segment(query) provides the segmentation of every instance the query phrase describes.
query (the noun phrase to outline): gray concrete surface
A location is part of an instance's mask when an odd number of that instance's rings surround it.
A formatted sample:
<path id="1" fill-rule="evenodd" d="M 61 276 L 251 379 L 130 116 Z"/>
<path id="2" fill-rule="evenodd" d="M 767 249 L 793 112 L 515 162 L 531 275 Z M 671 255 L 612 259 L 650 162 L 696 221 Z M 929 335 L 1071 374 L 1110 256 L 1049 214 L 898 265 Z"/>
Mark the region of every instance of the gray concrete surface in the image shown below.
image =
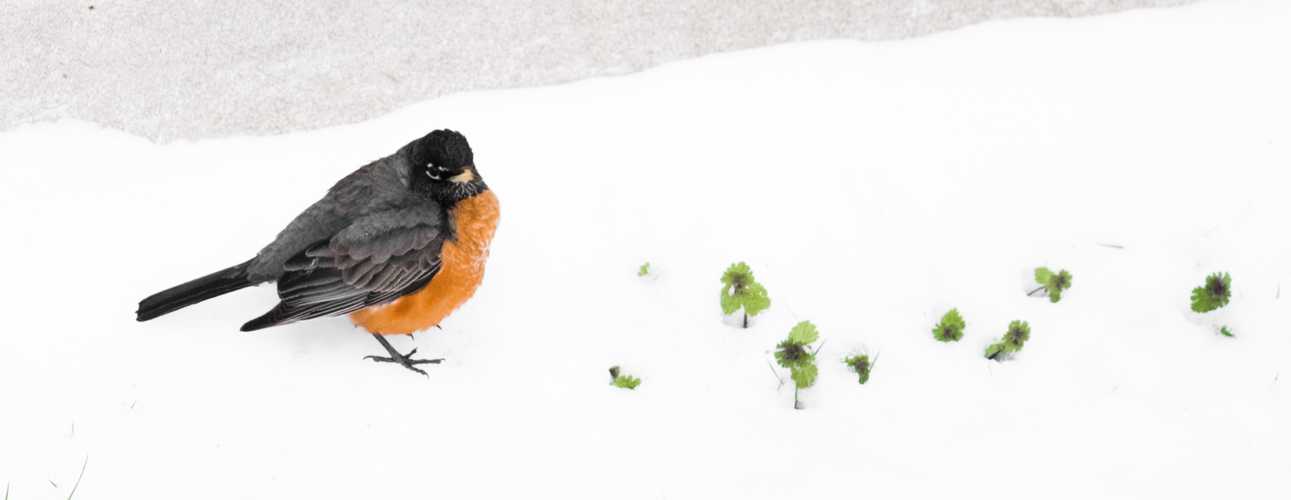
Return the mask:
<path id="1" fill-rule="evenodd" d="M 716 52 L 802 40 L 836 38 L 875 40 L 915 36 L 994 19 L 1023 16 L 1080 16 L 1134 8 L 1182 5 L 1196 0 L 772 0 L 757 1 L 687 0 L 665 3 L 637 0 L 584 0 L 456 2 L 442 1 L 234 0 L 6 0 L 0 12 L 0 131 L 23 123 L 69 117 L 92 121 L 161 141 L 241 134 L 268 134 L 361 121 L 409 103 L 461 91 L 547 84 L 600 75 L 628 73 L 666 62 Z"/>

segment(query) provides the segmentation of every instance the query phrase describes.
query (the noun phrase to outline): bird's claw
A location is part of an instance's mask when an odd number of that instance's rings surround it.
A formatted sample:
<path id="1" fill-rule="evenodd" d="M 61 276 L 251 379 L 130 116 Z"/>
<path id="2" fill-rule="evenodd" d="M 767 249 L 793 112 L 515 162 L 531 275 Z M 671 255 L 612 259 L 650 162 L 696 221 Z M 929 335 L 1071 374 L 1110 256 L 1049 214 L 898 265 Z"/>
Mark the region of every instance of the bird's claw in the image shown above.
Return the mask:
<path id="1" fill-rule="evenodd" d="M 379 362 L 394 363 L 404 367 L 410 370 L 424 375 L 428 375 L 425 371 L 416 367 L 416 365 L 425 364 L 439 364 L 443 362 L 444 358 L 426 359 L 413 359 L 413 356 L 417 353 L 418 349 L 414 348 L 406 354 L 402 354 L 387 345 L 387 349 L 390 356 L 384 356 L 368 355 L 363 358 Z M 384 341 L 382 345 L 386 345 Z"/>

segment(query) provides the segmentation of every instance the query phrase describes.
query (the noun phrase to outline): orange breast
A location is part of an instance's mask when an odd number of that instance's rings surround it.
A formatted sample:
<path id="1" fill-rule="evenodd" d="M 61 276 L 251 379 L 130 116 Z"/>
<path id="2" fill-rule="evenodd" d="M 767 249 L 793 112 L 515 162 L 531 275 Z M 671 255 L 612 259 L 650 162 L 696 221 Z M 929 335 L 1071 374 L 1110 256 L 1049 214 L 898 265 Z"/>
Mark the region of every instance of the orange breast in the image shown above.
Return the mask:
<path id="1" fill-rule="evenodd" d="M 406 334 L 420 331 L 438 324 L 447 316 L 471 297 L 483 279 L 489 245 L 495 231 L 499 215 L 498 201 L 490 190 L 457 203 L 451 214 L 456 230 L 456 238 L 444 243 L 441 255 L 441 268 L 435 277 L 420 291 L 400 298 L 389 304 L 360 310 L 350 315 L 354 323 L 373 333 L 384 334 Z"/>

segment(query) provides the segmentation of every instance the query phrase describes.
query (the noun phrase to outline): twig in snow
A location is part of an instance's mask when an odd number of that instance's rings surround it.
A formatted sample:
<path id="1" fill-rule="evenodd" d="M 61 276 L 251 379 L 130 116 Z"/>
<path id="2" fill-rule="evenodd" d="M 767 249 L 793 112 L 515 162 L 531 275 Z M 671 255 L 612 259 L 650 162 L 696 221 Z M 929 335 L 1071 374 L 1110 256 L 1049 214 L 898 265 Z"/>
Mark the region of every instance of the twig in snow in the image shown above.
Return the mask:
<path id="1" fill-rule="evenodd" d="M 72 499 L 83 477 L 86 467 L 88 463 L 88 455 L 85 456 L 81 470 L 75 483 L 72 489 L 67 498 L 68 500 Z"/>
<path id="2" fill-rule="evenodd" d="M 783 386 L 784 381 L 778 374 L 775 370 L 774 367 L 769 360 L 767 362 L 768 366 L 772 373 L 775 378 L 776 378 L 778 382 L 777 391 Z"/>
<path id="3" fill-rule="evenodd" d="M 1035 289 L 1029 292 L 1028 292 L 1027 296 L 1033 296 L 1038 292 L 1045 290 L 1045 289 L 1044 285 L 1040 287 Z"/>
<path id="4" fill-rule="evenodd" d="M 1124 250 L 1125 248 L 1123 245 L 1107 243 L 1100 243 L 1102 242 L 1096 244 L 1103 247 L 1110 248 L 1118 250 Z"/>

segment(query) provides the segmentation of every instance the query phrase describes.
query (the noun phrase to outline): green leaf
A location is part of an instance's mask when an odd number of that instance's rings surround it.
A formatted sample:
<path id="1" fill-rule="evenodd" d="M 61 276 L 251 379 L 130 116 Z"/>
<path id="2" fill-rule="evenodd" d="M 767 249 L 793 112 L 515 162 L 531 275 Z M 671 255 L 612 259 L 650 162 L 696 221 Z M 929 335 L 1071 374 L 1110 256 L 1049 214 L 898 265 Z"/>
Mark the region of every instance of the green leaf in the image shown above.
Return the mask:
<path id="1" fill-rule="evenodd" d="M 1014 321 L 1010 323 L 1008 330 L 1000 340 L 988 346 L 984 354 L 986 358 L 998 361 L 1006 359 L 1009 355 L 1020 351 L 1030 335 L 1030 328 L 1028 323 L 1024 321 Z"/>
<path id="2" fill-rule="evenodd" d="M 754 282 L 747 287 L 743 303 L 744 310 L 750 317 L 755 316 L 761 312 L 769 308 L 771 303 L 766 290 L 761 284 Z"/>
<path id="3" fill-rule="evenodd" d="M 816 365 L 813 363 L 804 363 L 790 368 L 791 376 L 795 383 L 795 386 L 799 389 L 804 389 L 813 385 L 816 379 L 818 372 Z"/>
<path id="4" fill-rule="evenodd" d="M 639 378 L 629 375 L 622 375 L 613 379 L 612 385 L 616 387 L 630 390 L 634 390 L 640 385 L 641 381 Z"/>
<path id="5" fill-rule="evenodd" d="M 1073 280 L 1071 273 L 1064 269 L 1055 277 L 1054 284 L 1061 290 L 1065 290 L 1071 288 Z"/>
<path id="6" fill-rule="evenodd" d="M 859 383 L 863 385 L 868 381 L 873 364 L 867 354 L 861 354 L 845 358 L 844 362 L 853 372 L 857 373 Z"/>
<path id="7" fill-rule="evenodd" d="M 1042 285 L 1048 285 L 1053 275 L 1052 271 L 1045 267 L 1040 267 L 1035 269 L 1034 275 L 1036 283 Z"/>
<path id="8" fill-rule="evenodd" d="M 650 274 L 650 264 L 648 261 L 640 265 L 638 272 L 638 277 L 644 277 Z"/>
<path id="9" fill-rule="evenodd" d="M 1035 270 L 1035 278 L 1038 283 L 1042 285 L 1051 302 L 1055 303 L 1059 302 L 1063 291 L 1071 287 L 1072 281 L 1072 275 L 1065 269 L 1055 273 L 1047 268 L 1042 267 Z"/>
<path id="10" fill-rule="evenodd" d="M 1002 356 L 1007 353 L 1005 350 L 1005 343 L 1001 341 L 992 344 L 987 347 L 985 351 L 985 358 L 999 361 Z"/>
<path id="11" fill-rule="evenodd" d="M 1220 330 L 1221 335 L 1223 335 L 1227 337 L 1235 337 L 1234 333 L 1230 330 L 1228 326 L 1223 326 Z"/>
<path id="12" fill-rule="evenodd" d="M 774 355 L 778 364 L 783 367 L 788 368 L 810 363 L 814 363 L 815 357 L 813 353 L 807 349 L 805 345 L 795 343 L 787 339 L 778 344 Z"/>
<path id="13" fill-rule="evenodd" d="M 642 383 L 639 378 L 621 372 L 620 366 L 612 366 L 609 370 L 612 378 L 611 385 L 621 388 L 633 390 Z"/>
<path id="14" fill-rule="evenodd" d="M 1231 276 L 1227 273 L 1216 273 L 1207 277 L 1205 285 L 1194 289 L 1191 298 L 1191 309 L 1195 312 L 1204 313 L 1216 310 L 1225 306 L 1229 303 L 1231 296 Z"/>
<path id="15" fill-rule="evenodd" d="M 816 341 L 819 336 L 817 329 L 814 324 L 808 321 L 802 321 L 793 327 L 788 337 L 788 342 L 802 346 L 810 344 Z"/>
<path id="16" fill-rule="evenodd" d="M 721 282 L 729 286 L 735 286 L 739 288 L 748 283 L 753 282 L 753 275 L 749 266 L 743 262 L 739 262 L 729 266 L 722 276 Z"/>
<path id="17" fill-rule="evenodd" d="M 944 314 L 940 321 L 932 330 L 935 339 L 944 342 L 959 341 L 962 337 L 966 324 L 959 312 L 955 309 L 952 309 Z"/>
<path id="18" fill-rule="evenodd" d="M 724 314 L 733 314 L 742 307 L 747 315 L 752 317 L 769 308 L 771 303 L 766 290 L 764 286 L 756 282 L 748 265 L 742 262 L 730 265 L 724 273 L 721 280 L 724 285 L 721 294 L 721 306 Z"/>
<path id="19" fill-rule="evenodd" d="M 1002 340 L 1006 343 L 1006 347 L 1011 347 L 1010 352 L 1015 352 L 1021 349 L 1024 343 L 1029 340 L 1030 332 L 1030 328 L 1028 323 L 1024 321 L 1014 321 L 1010 323 L 1009 328 Z"/>
<path id="20" fill-rule="evenodd" d="M 741 308 L 741 300 L 737 297 L 731 294 L 731 286 L 727 285 L 722 288 L 721 293 L 721 306 L 723 313 L 727 315 L 732 314 Z"/>

